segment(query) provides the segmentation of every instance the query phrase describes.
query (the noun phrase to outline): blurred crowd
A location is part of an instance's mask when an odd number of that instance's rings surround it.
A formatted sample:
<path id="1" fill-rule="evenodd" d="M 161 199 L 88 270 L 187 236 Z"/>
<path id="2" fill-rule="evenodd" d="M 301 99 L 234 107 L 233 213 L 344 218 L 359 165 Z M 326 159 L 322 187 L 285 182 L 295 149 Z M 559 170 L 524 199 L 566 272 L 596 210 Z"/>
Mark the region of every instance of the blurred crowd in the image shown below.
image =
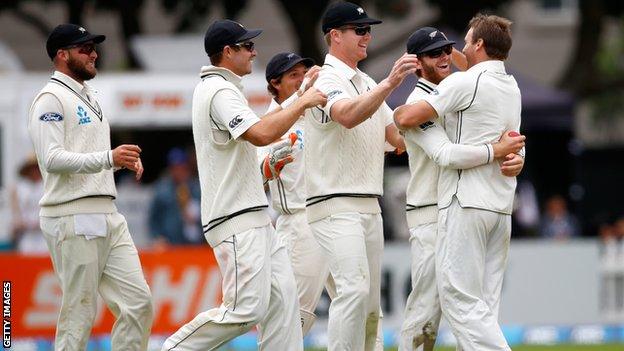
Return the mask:
<path id="1" fill-rule="evenodd" d="M 170 245 L 187 245 L 204 244 L 200 214 L 200 189 L 193 148 L 173 147 L 166 155 L 166 167 L 160 176 L 153 184 L 149 202 L 146 227 L 149 234 L 150 246 L 155 249 L 164 249 Z M 518 185 L 513 216 L 514 237 L 543 238 L 549 240 L 563 241 L 583 236 L 579 219 L 569 210 L 568 203 L 564 196 L 557 194 L 547 198 L 540 206 L 533 185 L 527 181 L 520 181 Z M 11 248 L 19 252 L 28 253 L 47 254 L 47 248 L 39 228 L 39 209 L 38 202 L 42 195 L 42 181 L 35 156 L 31 154 L 18 169 L 19 177 L 11 190 L 11 202 L 12 218 L 11 233 L 12 237 Z M 599 236 L 603 245 L 604 257 L 624 262 L 624 214 L 616 219 L 599 225 Z M 399 240 L 402 236 L 389 233 L 385 238 Z"/>

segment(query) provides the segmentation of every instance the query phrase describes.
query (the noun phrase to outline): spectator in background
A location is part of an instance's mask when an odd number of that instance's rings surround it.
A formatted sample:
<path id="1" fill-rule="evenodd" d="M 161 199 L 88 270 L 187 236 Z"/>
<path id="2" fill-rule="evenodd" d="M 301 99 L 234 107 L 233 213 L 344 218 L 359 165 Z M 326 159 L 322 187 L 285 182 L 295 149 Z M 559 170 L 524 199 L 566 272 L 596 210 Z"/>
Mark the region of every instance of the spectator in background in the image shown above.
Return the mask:
<path id="1" fill-rule="evenodd" d="M 42 177 L 38 167 L 36 156 L 32 153 L 19 168 L 19 178 L 11 192 L 12 224 L 12 239 L 14 247 L 19 253 L 26 253 L 47 254 L 48 250 L 47 245 L 39 226 L 39 201 L 43 195 L 43 190 Z"/>
<path id="2" fill-rule="evenodd" d="M 167 174 L 156 184 L 154 196 L 150 204 L 148 221 L 150 234 L 155 240 L 154 244 L 158 249 L 169 245 L 197 244 L 203 242 L 200 217 L 200 189 L 197 177 L 193 176 L 188 155 L 185 151 L 179 148 L 172 148 L 167 155 Z"/>
<path id="3" fill-rule="evenodd" d="M 545 206 L 545 213 L 540 228 L 540 232 L 542 237 L 560 240 L 563 240 L 574 237 L 578 237 L 580 233 L 578 221 L 573 215 L 568 212 L 567 208 L 567 204 L 564 198 L 559 195 L 555 195 L 547 200 Z"/>

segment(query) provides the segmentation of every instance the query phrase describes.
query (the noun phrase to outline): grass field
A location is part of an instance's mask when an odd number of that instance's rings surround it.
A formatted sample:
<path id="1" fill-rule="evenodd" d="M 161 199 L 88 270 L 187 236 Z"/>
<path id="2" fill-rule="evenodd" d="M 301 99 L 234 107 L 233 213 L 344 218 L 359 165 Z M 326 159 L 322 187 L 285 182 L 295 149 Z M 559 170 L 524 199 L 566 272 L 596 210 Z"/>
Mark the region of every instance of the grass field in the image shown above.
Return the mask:
<path id="1" fill-rule="evenodd" d="M 544 345 L 518 346 L 512 347 L 512 351 L 624 351 L 624 344 L 601 344 L 599 345 Z M 436 348 L 435 351 L 454 351 L 456 348 Z"/>
<path id="2" fill-rule="evenodd" d="M 534 345 L 526 346 L 528 345 L 516 346 L 512 347 L 512 351 L 624 351 L 624 344 L 601 344 L 599 345 Z M 442 347 L 434 349 L 436 351 L 454 351 L 455 348 Z M 396 351 L 398 348 L 387 348 L 386 351 Z M 308 351 L 321 351 L 325 349 L 311 349 Z"/>

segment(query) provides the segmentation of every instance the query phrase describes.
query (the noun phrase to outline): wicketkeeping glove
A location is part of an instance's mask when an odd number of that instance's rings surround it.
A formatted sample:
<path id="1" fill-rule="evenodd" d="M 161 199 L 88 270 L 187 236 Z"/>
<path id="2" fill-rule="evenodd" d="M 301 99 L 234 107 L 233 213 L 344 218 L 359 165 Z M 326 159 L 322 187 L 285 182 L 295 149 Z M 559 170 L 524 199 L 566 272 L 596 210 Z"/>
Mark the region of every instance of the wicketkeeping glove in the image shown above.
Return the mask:
<path id="1" fill-rule="evenodd" d="M 278 178 L 281 171 L 285 165 L 293 161 L 294 159 L 292 155 L 293 146 L 297 140 L 297 134 L 291 132 L 286 139 L 271 146 L 268 153 L 262 163 L 261 169 L 263 177 L 268 180 Z"/>

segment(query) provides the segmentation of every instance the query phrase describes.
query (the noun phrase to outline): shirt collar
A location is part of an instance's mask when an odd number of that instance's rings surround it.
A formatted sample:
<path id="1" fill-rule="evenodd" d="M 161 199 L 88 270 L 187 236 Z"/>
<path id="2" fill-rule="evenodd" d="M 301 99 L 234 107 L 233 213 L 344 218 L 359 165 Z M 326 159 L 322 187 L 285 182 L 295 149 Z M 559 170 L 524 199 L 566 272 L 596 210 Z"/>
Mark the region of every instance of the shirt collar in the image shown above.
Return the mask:
<path id="1" fill-rule="evenodd" d="M 468 69 L 468 71 L 483 71 L 485 70 L 506 74 L 505 66 L 503 61 L 499 60 L 486 60 L 488 61 L 483 61 L 475 65 Z"/>
<path id="2" fill-rule="evenodd" d="M 85 93 L 94 91 L 86 82 L 82 84 L 77 81 L 71 77 L 59 71 L 55 71 L 51 77 L 59 80 L 77 92 Z"/>
<path id="3" fill-rule="evenodd" d="M 342 61 L 334 56 L 330 54 L 326 54 L 325 60 L 325 64 L 329 64 L 343 74 L 348 80 L 352 79 L 356 75 L 363 73 L 357 68 L 355 70 L 350 67 Z"/>
<path id="4" fill-rule="evenodd" d="M 417 84 L 419 83 L 423 84 L 428 87 L 432 89 L 433 89 L 437 88 L 437 84 L 435 84 L 425 79 L 426 78 L 419 77 Z"/>
<path id="5" fill-rule="evenodd" d="M 234 73 L 230 70 L 226 68 L 217 66 L 209 65 L 211 66 L 202 66 L 200 73 L 200 77 L 203 77 L 209 74 L 216 74 L 221 76 L 228 81 L 232 83 L 241 91 L 243 90 L 242 81 L 242 77 L 241 77 Z"/>

